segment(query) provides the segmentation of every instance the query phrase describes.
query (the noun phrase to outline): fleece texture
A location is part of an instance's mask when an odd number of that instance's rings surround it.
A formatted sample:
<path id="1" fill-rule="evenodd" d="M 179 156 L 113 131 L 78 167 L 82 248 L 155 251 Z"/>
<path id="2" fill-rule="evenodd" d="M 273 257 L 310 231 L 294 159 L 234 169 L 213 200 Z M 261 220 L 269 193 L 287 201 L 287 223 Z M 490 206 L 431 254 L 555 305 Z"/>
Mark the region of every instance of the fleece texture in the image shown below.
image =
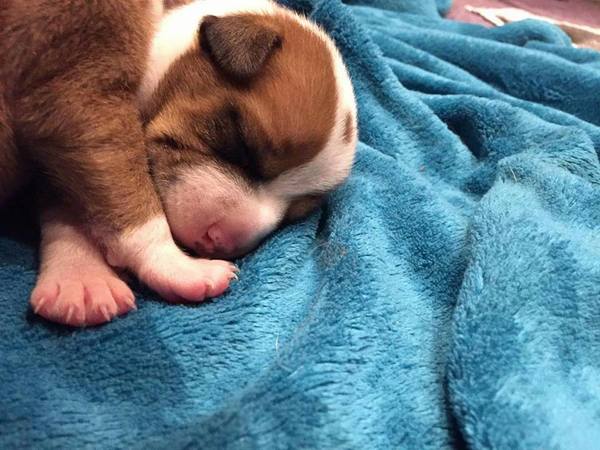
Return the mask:
<path id="1" fill-rule="evenodd" d="M 508 449 L 593 449 L 600 444 L 600 53 L 572 48 L 566 35 L 553 26 L 529 20 L 494 29 L 442 20 L 450 2 L 427 0 L 287 0 L 283 3 L 313 17 L 335 38 L 349 66 L 359 103 L 360 143 L 353 175 L 319 212 L 302 222 L 279 231 L 255 252 L 239 262 L 242 277 L 225 296 L 197 307 L 167 305 L 148 292 L 138 290 L 139 310 L 98 329 L 74 330 L 45 323 L 30 312 L 26 303 L 36 275 L 36 233 L 31 221 L 16 208 L 1 210 L 0 259 L 0 449 L 42 448 L 395 449 L 487 448 Z"/>

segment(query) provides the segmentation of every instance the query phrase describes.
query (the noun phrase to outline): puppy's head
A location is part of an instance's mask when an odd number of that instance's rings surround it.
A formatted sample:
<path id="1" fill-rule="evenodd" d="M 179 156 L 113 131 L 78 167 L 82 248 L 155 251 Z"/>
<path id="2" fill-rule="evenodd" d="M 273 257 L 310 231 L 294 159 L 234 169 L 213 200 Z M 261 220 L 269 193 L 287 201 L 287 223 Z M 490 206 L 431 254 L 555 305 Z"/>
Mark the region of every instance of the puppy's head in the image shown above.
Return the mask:
<path id="1" fill-rule="evenodd" d="M 151 170 L 174 236 L 183 244 L 203 256 L 226 258 L 240 256 L 253 248 L 280 224 L 300 219 L 319 206 L 326 194 L 343 182 L 350 172 L 356 148 L 356 107 L 351 83 L 339 53 L 330 39 L 309 21 L 266 0 L 248 2 L 201 0 L 170 12 L 163 20 L 155 36 L 148 69 L 139 93 L 140 108 L 144 119 Z"/>

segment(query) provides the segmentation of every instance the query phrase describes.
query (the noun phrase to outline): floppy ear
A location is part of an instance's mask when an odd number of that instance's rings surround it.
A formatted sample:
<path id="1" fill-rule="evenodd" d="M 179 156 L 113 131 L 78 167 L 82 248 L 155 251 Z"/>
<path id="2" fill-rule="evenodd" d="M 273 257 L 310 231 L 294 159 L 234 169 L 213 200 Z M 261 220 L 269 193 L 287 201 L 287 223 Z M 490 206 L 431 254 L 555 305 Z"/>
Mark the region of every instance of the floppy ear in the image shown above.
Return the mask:
<path id="1" fill-rule="evenodd" d="M 265 65 L 272 53 L 281 46 L 281 38 L 276 31 L 260 23 L 256 17 L 240 16 L 223 17 L 207 16 L 203 20 L 199 30 L 199 38 L 202 49 L 208 53 L 216 67 L 228 76 L 233 78 L 237 81 L 248 81 L 259 73 Z"/>

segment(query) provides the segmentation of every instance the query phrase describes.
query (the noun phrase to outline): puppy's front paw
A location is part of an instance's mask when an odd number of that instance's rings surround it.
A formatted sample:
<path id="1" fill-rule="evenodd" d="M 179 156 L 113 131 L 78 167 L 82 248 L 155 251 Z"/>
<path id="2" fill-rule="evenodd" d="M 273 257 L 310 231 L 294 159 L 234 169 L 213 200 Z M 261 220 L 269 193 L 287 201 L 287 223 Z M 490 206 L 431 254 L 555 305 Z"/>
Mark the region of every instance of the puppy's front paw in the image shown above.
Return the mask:
<path id="1" fill-rule="evenodd" d="M 195 259 L 179 252 L 169 256 L 165 255 L 152 263 L 144 265 L 139 274 L 142 281 L 168 301 L 175 302 L 199 302 L 209 298 L 218 296 L 224 293 L 228 288 L 232 279 L 237 279 L 237 267 L 230 262 L 217 260 Z"/>
<path id="2" fill-rule="evenodd" d="M 51 321 L 77 327 L 98 325 L 110 321 L 115 317 L 126 313 L 135 308 L 134 295 L 126 284 L 114 273 L 107 267 L 82 267 L 75 271 L 72 266 L 63 269 L 59 265 L 52 266 L 42 272 L 31 296 L 31 304 L 34 312 Z"/>
<path id="3" fill-rule="evenodd" d="M 121 235 L 108 246 L 107 258 L 112 266 L 127 268 L 134 272 L 141 281 L 168 301 L 177 302 L 200 302 L 207 298 L 219 296 L 226 291 L 232 279 L 237 278 L 237 267 L 229 262 L 217 260 L 195 259 L 185 254 L 174 242 L 165 216 L 158 216 L 140 227 L 129 230 Z"/>

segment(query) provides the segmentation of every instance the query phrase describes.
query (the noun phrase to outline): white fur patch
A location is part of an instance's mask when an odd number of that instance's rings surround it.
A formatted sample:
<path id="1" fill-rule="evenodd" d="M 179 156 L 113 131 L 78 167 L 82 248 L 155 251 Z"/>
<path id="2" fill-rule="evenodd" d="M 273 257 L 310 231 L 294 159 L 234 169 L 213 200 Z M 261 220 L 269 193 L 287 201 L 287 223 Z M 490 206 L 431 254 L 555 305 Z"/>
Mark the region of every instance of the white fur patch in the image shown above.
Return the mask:
<path id="1" fill-rule="evenodd" d="M 256 214 L 258 229 L 262 231 L 256 238 L 262 239 L 267 234 L 271 232 L 281 221 L 287 209 L 287 202 L 279 196 L 270 195 L 270 193 L 264 190 L 260 190 L 256 195 L 257 211 L 257 216 Z"/>
<path id="2" fill-rule="evenodd" d="M 72 269 L 80 269 L 82 265 L 88 264 L 95 265 L 106 265 L 104 259 L 97 246 L 92 243 L 86 234 L 84 228 L 76 226 L 62 219 L 60 215 L 56 215 L 53 213 L 47 213 L 42 215 L 42 232 L 43 266 L 54 266 L 59 265 L 64 266 L 73 265 Z"/>
<path id="3" fill-rule="evenodd" d="M 108 243 L 107 260 L 112 267 L 121 267 L 138 271 L 141 265 L 149 263 L 164 264 L 168 264 L 171 258 L 180 256 L 181 252 L 174 242 L 165 215 L 160 215 L 151 219 L 141 226 L 126 231 L 113 241 Z"/>

